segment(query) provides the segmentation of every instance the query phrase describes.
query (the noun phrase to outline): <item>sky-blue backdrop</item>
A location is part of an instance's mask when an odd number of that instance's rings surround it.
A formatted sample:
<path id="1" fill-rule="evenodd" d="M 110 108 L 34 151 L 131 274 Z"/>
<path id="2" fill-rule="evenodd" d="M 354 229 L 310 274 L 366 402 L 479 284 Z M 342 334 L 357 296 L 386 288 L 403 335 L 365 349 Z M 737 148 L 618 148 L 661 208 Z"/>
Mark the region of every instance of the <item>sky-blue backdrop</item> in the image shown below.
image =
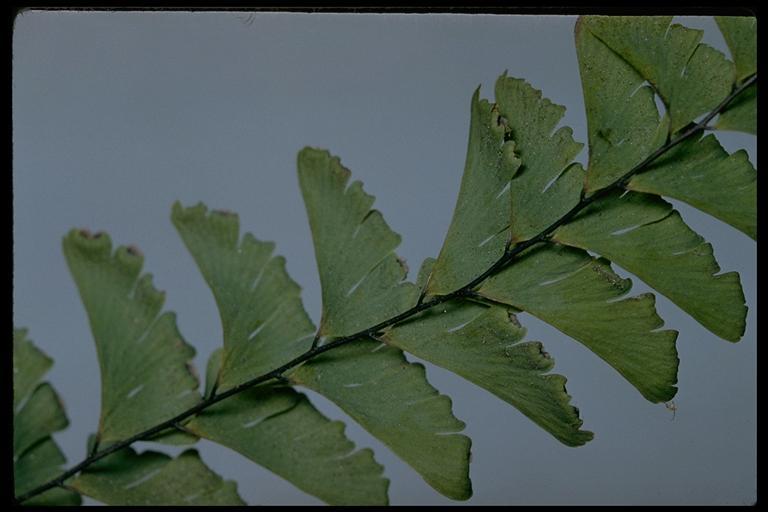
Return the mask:
<path id="1" fill-rule="evenodd" d="M 16 20 L 13 51 L 14 324 L 29 327 L 31 338 L 56 361 L 49 378 L 64 398 L 72 427 L 55 436 L 72 464 L 84 457 L 86 435 L 97 427 L 99 397 L 99 370 L 85 315 L 61 253 L 61 238 L 72 226 L 108 231 L 117 244 L 138 244 L 158 287 L 167 292 L 166 307 L 177 312 L 181 332 L 197 349 L 196 366 L 201 369 L 221 338 L 214 300 L 168 219 L 175 199 L 187 205 L 198 202 L 239 212 L 242 228 L 276 243 L 291 275 L 301 284 L 309 316 L 318 321 L 320 293 L 311 240 L 295 172 L 296 153 L 304 144 L 329 148 L 364 183 L 392 228 L 404 237 L 399 252 L 415 271 L 423 258 L 437 254 L 450 219 L 464 163 L 471 93 L 480 83 L 487 98 L 501 72 L 524 78 L 568 110 L 564 120 L 579 141 L 586 141 L 585 118 L 573 36 L 574 17 L 471 15 L 378 15 L 198 13 L 95 13 L 27 11 Z M 520 316 L 532 339 L 541 339 L 556 361 L 556 371 L 569 377 L 568 389 L 596 440 L 578 449 L 565 448 L 503 401 L 447 372 L 428 365 L 429 381 L 453 398 L 454 410 L 473 440 L 473 504 L 634 504 L 749 503 L 755 498 L 756 486 L 756 314 L 756 250 L 752 240 L 719 222 L 682 206 L 684 219 L 713 243 L 722 269 L 740 271 L 750 310 L 745 338 L 735 345 L 714 337 L 661 296 L 657 306 L 668 327 L 679 330 L 680 371 L 676 418 L 664 406 L 647 403 L 626 381 L 582 346 L 528 315 Z M 228 449 L 203 441 L 198 445 L 206 462 L 223 476 L 237 480 L 242 496 L 252 504 L 311 504 L 319 501 Z M 449 504 L 374 438 L 349 421 L 348 432 L 358 445 L 372 447 L 387 470 L 392 504 Z M 686 25 L 706 29 L 704 41 L 728 53 L 712 19 L 684 18 Z M 755 137 L 726 133 L 720 138 L 730 151 L 745 147 L 756 166 Z M 329 417 L 345 418 L 337 407 L 312 394 Z M 636 278 L 633 294 L 648 290 Z"/>

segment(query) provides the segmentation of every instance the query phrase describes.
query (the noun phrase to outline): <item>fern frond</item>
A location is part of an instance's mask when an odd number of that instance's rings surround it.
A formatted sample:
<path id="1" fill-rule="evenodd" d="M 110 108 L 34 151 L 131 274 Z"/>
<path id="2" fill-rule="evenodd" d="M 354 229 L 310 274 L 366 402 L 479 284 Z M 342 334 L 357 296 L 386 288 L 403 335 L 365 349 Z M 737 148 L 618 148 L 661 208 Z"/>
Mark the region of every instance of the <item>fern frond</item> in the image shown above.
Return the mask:
<path id="1" fill-rule="evenodd" d="M 52 437 L 53 433 L 65 429 L 69 424 L 60 398 L 49 383 L 40 381 L 53 364 L 53 360 L 37 348 L 27 337 L 27 329 L 14 329 L 13 336 L 13 437 L 14 493 L 18 496 L 31 490 L 60 473 L 61 466 L 67 461 Z M 26 504 L 41 506 L 66 505 L 80 505 L 81 501 L 80 495 L 67 489 L 53 488 L 30 499 Z"/>

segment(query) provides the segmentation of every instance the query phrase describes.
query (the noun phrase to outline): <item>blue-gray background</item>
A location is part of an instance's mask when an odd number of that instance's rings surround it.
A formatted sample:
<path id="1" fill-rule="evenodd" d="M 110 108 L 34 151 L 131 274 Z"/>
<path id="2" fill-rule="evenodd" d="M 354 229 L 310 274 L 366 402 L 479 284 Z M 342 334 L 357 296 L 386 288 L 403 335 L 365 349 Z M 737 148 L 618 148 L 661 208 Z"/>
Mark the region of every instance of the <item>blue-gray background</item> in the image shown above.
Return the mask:
<path id="1" fill-rule="evenodd" d="M 276 243 L 292 277 L 302 285 L 306 309 L 316 322 L 320 312 L 320 293 L 311 240 L 295 172 L 296 152 L 306 144 L 330 149 L 364 183 L 392 228 L 404 237 L 399 252 L 415 270 L 424 257 L 436 256 L 450 219 L 463 168 L 471 94 L 478 83 L 489 98 L 495 78 L 506 69 L 510 75 L 525 78 L 549 98 L 568 107 L 564 123 L 573 127 L 576 140 L 586 141 L 584 109 L 573 37 L 574 16 L 308 14 L 52 12 L 28 11 L 16 19 L 13 50 L 14 324 L 29 327 L 31 338 L 56 361 L 49 378 L 65 400 L 71 428 L 55 436 L 72 464 L 84 457 L 86 435 L 98 425 L 99 369 L 85 314 L 60 250 L 61 237 L 73 226 L 108 231 L 117 244 L 135 243 L 146 254 L 145 268 L 167 294 L 166 308 L 177 311 L 180 330 L 197 349 L 195 364 L 200 369 L 220 341 L 219 317 L 210 293 L 168 219 L 175 199 L 238 211 L 243 229 Z M 756 252 L 754 243 L 741 233 L 682 205 L 683 218 L 713 244 L 722 269 L 740 271 L 750 311 L 745 337 L 736 345 L 716 338 L 660 296 L 657 306 L 668 327 L 679 330 L 680 367 L 676 417 L 662 405 L 648 403 L 619 375 L 580 345 L 526 314 L 522 318 L 531 339 L 542 339 L 561 373 L 595 440 L 582 448 L 566 448 L 501 400 L 449 373 L 428 364 L 428 377 L 436 387 L 453 398 L 454 410 L 473 440 L 473 504 L 635 504 L 750 503 L 756 496 Z M 205 461 L 224 477 L 238 480 L 240 494 L 251 504 L 313 504 L 319 501 L 230 450 L 202 440 L 198 445 Z M 439 504 L 452 503 L 432 490 L 418 475 L 359 427 L 348 421 L 348 432 L 358 445 L 373 447 L 389 478 L 392 504 Z M 683 18 L 686 25 L 707 30 L 703 40 L 729 54 L 711 18 Z M 731 152 L 744 146 L 756 166 L 755 137 L 725 133 L 720 138 Z M 313 394 L 317 406 L 331 417 L 346 418 L 338 408 Z M 634 294 L 648 289 L 635 279 Z"/>

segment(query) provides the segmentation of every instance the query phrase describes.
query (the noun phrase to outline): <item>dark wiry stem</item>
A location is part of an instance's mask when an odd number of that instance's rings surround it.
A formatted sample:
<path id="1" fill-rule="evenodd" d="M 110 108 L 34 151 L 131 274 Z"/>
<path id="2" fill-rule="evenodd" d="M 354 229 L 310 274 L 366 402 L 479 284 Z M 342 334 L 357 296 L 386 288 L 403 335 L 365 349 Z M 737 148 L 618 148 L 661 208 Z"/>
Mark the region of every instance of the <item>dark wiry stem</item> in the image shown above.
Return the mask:
<path id="1" fill-rule="evenodd" d="M 519 254 L 530 247 L 547 240 L 556 229 L 572 220 L 578 213 L 598 199 L 616 190 L 624 187 L 633 176 L 643 170 L 652 162 L 685 140 L 702 131 L 713 118 L 724 110 L 727 105 L 746 88 L 756 82 L 757 75 L 753 75 L 742 83 L 725 99 L 705 117 L 655 151 L 610 185 L 587 196 L 583 194 L 579 202 L 561 217 L 535 236 L 512 246 L 508 246 L 500 259 L 484 272 L 467 284 L 448 294 L 436 296 L 426 301 L 421 297 L 415 306 L 393 317 L 354 334 L 342 337 L 318 346 L 316 338 L 309 350 L 281 366 L 268 372 L 218 394 L 213 394 L 189 409 L 155 426 L 94 453 L 64 473 L 16 498 L 14 503 L 19 503 L 57 486 L 63 486 L 66 480 L 97 461 L 138 441 L 150 438 L 166 429 L 178 427 L 185 420 L 221 401 L 264 382 L 274 379 L 280 379 L 283 373 L 318 355 L 361 338 L 376 339 L 380 331 L 397 324 L 437 305 L 459 297 L 471 296 L 474 289 L 486 279 L 506 266 Z"/>

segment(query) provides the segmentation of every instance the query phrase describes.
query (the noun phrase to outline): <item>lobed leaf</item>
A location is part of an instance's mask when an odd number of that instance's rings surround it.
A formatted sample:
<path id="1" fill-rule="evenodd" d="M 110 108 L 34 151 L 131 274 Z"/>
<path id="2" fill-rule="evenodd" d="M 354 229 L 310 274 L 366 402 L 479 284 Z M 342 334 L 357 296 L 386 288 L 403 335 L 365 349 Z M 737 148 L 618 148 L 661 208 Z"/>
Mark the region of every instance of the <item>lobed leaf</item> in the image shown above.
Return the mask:
<path id="1" fill-rule="evenodd" d="M 588 16 L 583 19 L 583 30 L 587 30 L 635 69 L 643 78 L 649 82 L 662 99 L 669 113 L 671 133 L 675 133 L 699 116 L 715 108 L 730 92 L 736 76 L 734 65 L 715 49 L 700 43 L 704 31 L 690 29 L 678 24 L 671 24 L 672 16 Z"/>
<path id="2" fill-rule="evenodd" d="M 69 423 L 57 394 L 49 383 L 40 383 L 35 389 L 21 409 L 14 415 L 14 460 L 18 460 L 26 450 L 48 437 L 54 432 L 64 430 Z"/>
<path id="3" fill-rule="evenodd" d="M 756 29 L 757 21 L 754 16 L 714 16 L 715 20 L 723 35 L 732 57 L 736 71 L 736 80 L 741 81 L 757 72 L 757 40 Z"/>
<path id="4" fill-rule="evenodd" d="M 192 449 L 185 451 L 176 458 L 172 458 L 165 454 L 149 451 L 139 454 L 131 448 L 125 448 L 96 462 L 84 470 L 67 484 L 79 492 L 108 505 L 141 506 L 151 505 L 156 506 L 168 505 L 187 506 L 216 505 L 246 505 L 238 495 L 235 481 L 225 481 L 206 466 L 201 460 L 196 450 Z"/>
<path id="5" fill-rule="evenodd" d="M 468 283 L 483 272 L 502 256 L 509 240 L 510 180 L 520 164 L 514 153 L 516 143 L 505 140 L 505 129 L 497 106 L 479 98 L 479 87 L 472 96 L 470 130 L 465 167 L 456 206 L 448 232 L 427 284 L 426 293 L 432 295 L 446 294 Z"/>
<path id="6" fill-rule="evenodd" d="M 177 201 L 173 206 L 172 221 L 201 271 L 215 298 L 222 321 L 224 346 L 221 370 L 218 374 L 218 389 L 227 389 L 281 366 L 310 348 L 315 329 L 301 303 L 300 288 L 286 272 L 283 256 L 272 256 L 274 243 L 260 241 L 246 232 L 239 241 L 239 218 L 235 213 L 214 211 L 209 213 L 202 203 L 185 209 Z"/>
<path id="7" fill-rule="evenodd" d="M 37 348 L 27 337 L 27 329 L 13 329 L 13 385 L 14 413 L 18 412 L 20 406 L 31 394 L 37 385 L 53 364 L 53 360 Z"/>
<path id="8" fill-rule="evenodd" d="M 581 151 L 583 144 L 573 141 L 571 127 L 556 128 L 565 112 L 565 107 L 553 103 L 524 80 L 508 77 L 505 72 L 497 81 L 495 91 L 499 112 L 510 132 L 509 137 L 513 140 L 520 163 L 511 180 L 511 239 L 513 243 L 532 238 L 558 219 L 578 203 L 583 186 L 584 174 L 580 164 L 572 163 L 573 158 Z M 475 197 L 474 207 L 489 208 Z"/>
<path id="9" fill-rule="evenodd" d="M 322 291 L 322 315 L 318 333 L 319 337 L 338 337 L 350 335 L 388 319 L 407 309 L 414 301 L 418 292 L 412 283 L 404 282 L 406 270 L 394 252 L 400 241 L 400 236 L 390 230 L 380 213 L 370 209 L 375 199 L 363 191 L 362 183 L 358 181 L 348 184 L 351 172 L 340 164 L 340 160 L 326 151 L 307 147 L 300 151 L 298 158 L 299 181 L 311 228 Z"/>
<path id="10" fill-rule="evenodd" d="M 591 31 L 593 17 L 580 17 L 576 24 L 576 45 L 585 104 L 589 145 L 589 161 L 584 192 L 590 193 L 610 185 L 664 144 L 667 138 L 669 127 L 669 116 L 660 117 L 655 104 L 653 88 L 647 85 L 644 77 L 624 59 Z"/>
<path id="11" fill-rule="evenodd" d="M 582 343 L 617 370 L 650 401 L 661 402 L 670 400 L 676 392 L 678 358 L 675 346 L 676 331 L 658 330 L 664 323 L 655 311 L 653 294 L 644 294 L 620 300 L 631 288 L 631 280 L 618 277 L 605 260 L 592 258 L 585 251 L 557 245 L 548 244 L 527 249 L 509 266 L 487 280 L 478 291 L 480 295 L 530 313 L 553 326 Z"/>
<path id="12" fill-rule="evenodd" d="M 715 16 L 715 19 L 730 51 L 735 65 L 737 82 L 741 83 L 757 72 L 757 50 L 756 17 Z M 753 84 L 732 101 L 720 115 L 715 125 L 716 129 L 740 131 L 756 134 L 757 128 L 757 85 Z"/>
<path id="13" fill-rule="evenodd" d="M 757 213 L 757 174 L 744 149 L 730 155 L 720 146 L 715 136 L 710 134 L 702 138 L 690 138 L 655 160 L 642 172 L 631 179 L 626 187 L 631 190 L 666 196 L 681 200 L 731 225 L 754 239 L 756 235 Z"/>
<path id="14" fill-rule="evenodd" d="M 147 429 L 188 409 L 200 401 L 198 382 L 192 371 L 190 361 L 196 352 L 183 339 L 177 328 L 174 314 L 170 312 L 161 313 L 165 295 L 154 288 L 150 274 L 140 275 L 144 257 L 134 248 L 121 246 L 113 253 L 110 237 L 105 234 L 92 235 L 86 231 L 72 230 L 63 240 L 64 254 L 88 315 L 97 350 L 101 374 L 101 411 L 98 432 L 99 441 L 107 443 L 124 439 Z"/>
<path id="15" fill-rule="evenodd" d="M 19 496 L 43 484 L 59 475 L 63 470 L 62 466 L 67 461 L 63 454 L 50 436 L 33 446 L 14 462 L 14 473 L 15 495 Z M 54 487 L 23 502 L 24 506 L 76 506 L 81 504 L 81 496 L 68 487 Z"/>
<path id="16" fill-rule="evenodd" d="M 711 245 L 687 226 L 670 204 L 652 195 L 632 192 L 622 194 L 617 192 L 595 202 L 580 213 L 573 221 L 557 230 L 552 238 L 558 242 L 598 253 L 626 269 L 663 294 L 712 332 L 728 341 L 738 341 L 744 332 L 747 309 L 738 274 L 734 272 L 715 275 L 721 270 L 714 258 Z"/>
<path id="17" fill-rule="evenodd" d="M 424 367 L 420 364 L 408 362 L 400 350 L 375 341 L 360 339 L 319 355 L 291 372 L 287 375 L 291 382 L 311 389 L 330 399 L 419 473 L 430 486 L 451 499 L 464 500 L 471 496 L 471 484 L 468 474 L 470 439 L 458 433 L 464 428 L 464 423 L 452 416 L 450 399 L 436 390 L 427 382 Z"/>
<path id="18" fill-rule="evenodd" d="M 582 423 L 577 408 L 570 405 L 570 398 L 565 389 L 566 378 L 560 375 L 547 373 L 554 365 L 552 358 L 544 351 L 541 342 L 521 342 L 525 333 L 513 313 L 498 306 L 490 307 L 467 301 L 452 300 L 394 327 L 382 335 L 383 341 L 447 369 L 484 388 L 519 410 L 566 445 L 578 446 L 592 440 L 592 432 L 580 430 Z"/>
<path id="19" fill-rule="evenodd" d="M 719 130 L 740 131 L 756 135 L 757 131 L 757 84 L 755 83 L 748 87 L 733 100 L 729 103 L 725 110 L 719 115 L 715 127 Z"/>
<path id="20" fill-rule="evenodd" d="M 41 485 L 61 472 L 61 466 L 67 461 L 51 437 L 54 432 L 64 430 L 69 423 L 64 411 L 62 403 L 50 383 L 39 383 L 52 365 L 53 361 L 33 344 L 27 337 L 27 329 L 13 329 L 13 388 L 14 400 L 13 433 L 14 495 L 19 496 Z M 40 494 L 24 502 L 25 505 L 47 506 L 54 505 L 79 505 L 81 501 L 79 495 L 67 489 L 57 487 Z"/>
<path id="21" fill-rule="evenodd" d="M 263 385 L 238 394 L 203 411 L 184 427 L 198 435 L 229 447 L 284 478 L 306 492 L 332 505 L 384 505 L 388 503 L 387 492 L 389 481 L 382 476 L 383 467 L 376 462 L 370 449 L 355 450 L 355 444 L 344 435 L 345 426 L 342 422 L 329 420 L 312 405 L 306 396 L 286 386 Z M 208 381 L 209 388 L 215 381 L 222 355 L 220 350 L 210 357 Z"/>

